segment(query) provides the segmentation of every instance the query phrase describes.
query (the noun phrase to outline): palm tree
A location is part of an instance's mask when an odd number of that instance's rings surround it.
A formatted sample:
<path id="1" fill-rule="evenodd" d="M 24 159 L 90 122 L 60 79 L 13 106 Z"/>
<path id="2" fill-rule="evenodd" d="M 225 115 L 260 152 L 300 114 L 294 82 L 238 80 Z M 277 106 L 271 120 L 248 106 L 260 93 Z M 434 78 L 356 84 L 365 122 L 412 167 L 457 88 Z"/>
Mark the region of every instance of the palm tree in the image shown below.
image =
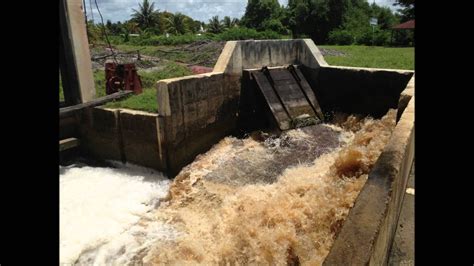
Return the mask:
<path id="1" fill-rule="evenodd" d="M 223 20 L 222 21 L 222 26 L 223 24 L 224 28 L 229 29 L 235 27 L 237 27 L 238 22 L 239 24 L 239 19 L 235 18 L 231 19 L 230 18 L 229 16 L 225 16 Z"/>
<path id="2" fill-rule="evenodd" d="M 179 12 L 166 19 L 167 23 L 167 30 L 169 33 L 178 34 L 184 34 L 186 31 L 186 18 L 183 14 Z"/>
<path id="3" fill-rule="evenodd" d="M 123 25 L 124 30 L 128 32 L 129 33 L 139 33 L 140 31 L 139 24 L 133 21 L 130 21 L 130 20 L 126 22 Z"/>
<path id="4" fill-rule="evenodd" d="M 229 16 L 225 16 L 222 22 L 223 26 L 228 29 L 232 27 L 232 21 L 230 17 Z"/>
<path id="5" fill-rule="evenodd" d="M 238 18 L 234 18 L 234 20 L 233 18 L 231 24 L 233 27 L 237 27 L 239 25 L 240 21 Z"/>
<path id="6" fill-rule="evenodd" d="M 228 16 L 225 16 L 222 22 L 223 27 L 227 29 L 229 29 L 237 26 L 237 25 L 239 21 L 237 18 L 232 19 Z"/>
<path id="7" fill-rule="evenodd" d="M 130 16 L 132 16 L 132 20 L 138 23 L 139 27 L 144 30 L 145 29 L 153 27 L 158 23 L 158 18 L 159 10 L 155 10 L 154 7 L 154 3 L 150 4 L 148 0 L 143 0 L 143 4 L 139 4 L 139 10 L 133 9 L 134 13 Z"/>
<path id="8" fill-rule="evenodd" d="M 219 20 L 218 16 L 211 17 L 213 18 L 209 20 L 208 31 L 212 33 L 217 33 L 215 34 L 222 32 L 223 28 L 223 27 L 220 21 Z"/>

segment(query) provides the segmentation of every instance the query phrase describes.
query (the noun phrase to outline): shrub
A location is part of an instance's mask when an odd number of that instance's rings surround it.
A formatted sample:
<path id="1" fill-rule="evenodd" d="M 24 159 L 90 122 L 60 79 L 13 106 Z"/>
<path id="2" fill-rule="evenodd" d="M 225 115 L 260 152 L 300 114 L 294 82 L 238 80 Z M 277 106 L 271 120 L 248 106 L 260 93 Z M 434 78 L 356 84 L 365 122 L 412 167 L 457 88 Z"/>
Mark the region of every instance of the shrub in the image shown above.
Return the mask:
<path id="1" fill-rule="evenodd" d="M 276 32 L 280 34 L 287 34 L 288 32 L 287 28 L 285 28 L 282 24 L 280 20 L 274 19 L 269 19 L 271 20 L 266 20 L 262 25 L 262 27 L 263 29 L 272 31 Z"/>
<path id="2" fill-rule="evenodd" d="M 353 44 L 354 40 L 354 38 L 352 34 L 349 31 L 345 30 L 334 30 L 329 33 L 329 38 L 328 40 L 330 44 L 343 45 L 349 45 Z"/>
<path id="3" fill-rule="evenodd" d="M 196 41 L 209 39 L 209 37 L 205 35 L 201 35 L 201 36 L 193 34 L 184 34 L 182 35 L 171 35 L 167 37 L 163 35 L 156 36 L 156 35 L 150 37 L 148 36 L 142 36 L 130 40 L 130 44 L 142 46 L 149 45 L 155 46 L 158 45 L 173 45 L 186 44 L 191 43 Z"/>
<path id="4" fill-rule="evenodd" d="M 251 29 L 243 27 L 236 27 L 227 30 L 223 33 L 219 34 L 215 37 L 218 40 L 226 41 L 233 40 L 260 39 L 280 39 L 281 35 L 273 31 L 269 30 L 259 32 L 254 29 Z"/>
<path id="5" fill-rule="evenodd" d="M 382 30 L 376 29 L 374 33 L 370 30 L 366 31 L 358 38 L 357 43 L 357 44 L 368 45 L 374 45 L 379 46 L 388 45 L 390 41 L 390 32 L 387 30 Z"/>
<path id="6" fill-rule="evenodd" d="M 383 30 L 380 31 L 375 33 L 374 40 L 374 44 L 378 46 L 381 46 L 388 45 L 390 41 L 390 35 L 389 31 Z"/>
<path id="7" fill-rule="evenodd" d="M 227 30 L 217 36 L 218 39 L 223 41 L 236 40 L 254 39 L 258 38 L 258 32 L 254 29 L 250 29 L 243 27 L 236 27 Z"/>
<path id="8" fill-rule="evenodd" d="M 259 32 L 258 40 L 259 39 L 281 39 L 282 37 L 283 36 L 274 31 L 268 30 L 264 30 L 266 31 Z"/>
<path id="9" fill-rule="evenodd" d="M 413 46 L 414 42 L 414 35 L 413 31 L 403 30 L 399 31 L 395 31 L 394 33 L 393 40 L 393 44 L 397 46 Z"/>
<path id="10" fill-rule="evenodd" d="M 127 36 L 127 34 L 119 36 L 108 36 L 111 43 L 115 45 L 126 43 L 130 45 L 141 46 L 175 45 L 192 43 L 197 41 L 210 40 L 222 41 L 254 39 L 281 39 L 282 35 L 274 31 L 268 30 L 259 32 L 253 29 L 249 29 L 244 27 L 235 27 L 218 34 L 206 33 L 199 35 L 190 33 L 181 35 L 170 35 L 168 38 L 164 35 L 153 35 L 150 33 L 142 33 L 140 36 L 136 37 Z"/>

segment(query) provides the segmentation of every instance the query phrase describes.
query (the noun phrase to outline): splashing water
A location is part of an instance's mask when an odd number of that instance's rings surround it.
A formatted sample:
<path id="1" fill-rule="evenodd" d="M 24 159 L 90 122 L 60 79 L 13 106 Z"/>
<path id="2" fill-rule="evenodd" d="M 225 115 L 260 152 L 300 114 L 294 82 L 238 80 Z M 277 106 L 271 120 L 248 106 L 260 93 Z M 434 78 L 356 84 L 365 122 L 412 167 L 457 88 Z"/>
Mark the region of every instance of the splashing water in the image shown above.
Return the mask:
<path id="1" fill-rule="evenodd" d="M 155 219 L 166 221 L 182 233 L 176 240 L 165 243 L 156 243 L 143 259 L 143 263 L 176 265 L 191 264 L 238 264 L 260 264 L 283 265 L 290 264 L 321 265 L 357 196 L 365 183 L 369 172 L 388 140 L 395 125 L 396 110 L 391 110 L 381 119 L 348 117 L 339 125 L 320 125 L 288 131 L 278 138 L 268 138 L 262 143 L 251 138 L 241 139 L 226 137 L 205 154 L 198 156 L 194 162 L 183 169 L 171 185 L 168 199 L 155 214 Z"/>
<path id="2" fill-rule="evenodd" d="M 169 182 L 162 174 L 146 168 L 130 165 L 122 166 L 118 163 L 114 163 L 117 168 L 78 166 L 60 167 L 60 263 L 71 263 L 103 265 L 112 261 L 121 264 L 133 260 L 133 256 L 156 240 L 171 239 L 176 237 L 175 230 L 157 221 L 150 222 L 149 213 L 167 193 L 169 186 Z"/>

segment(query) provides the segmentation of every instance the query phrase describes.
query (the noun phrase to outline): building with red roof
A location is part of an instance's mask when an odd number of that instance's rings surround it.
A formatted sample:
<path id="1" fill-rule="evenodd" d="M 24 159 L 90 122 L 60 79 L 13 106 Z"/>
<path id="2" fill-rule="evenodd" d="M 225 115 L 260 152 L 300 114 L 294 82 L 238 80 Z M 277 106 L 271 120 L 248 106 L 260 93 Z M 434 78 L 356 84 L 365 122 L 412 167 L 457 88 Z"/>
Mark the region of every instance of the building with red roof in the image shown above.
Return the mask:
<path id="1" fill-rule="evenodd" d="M 415 29 L 415 20 L 413 19 L 392 27 L 392 29 L 396 30 L 407 29 Z"/>

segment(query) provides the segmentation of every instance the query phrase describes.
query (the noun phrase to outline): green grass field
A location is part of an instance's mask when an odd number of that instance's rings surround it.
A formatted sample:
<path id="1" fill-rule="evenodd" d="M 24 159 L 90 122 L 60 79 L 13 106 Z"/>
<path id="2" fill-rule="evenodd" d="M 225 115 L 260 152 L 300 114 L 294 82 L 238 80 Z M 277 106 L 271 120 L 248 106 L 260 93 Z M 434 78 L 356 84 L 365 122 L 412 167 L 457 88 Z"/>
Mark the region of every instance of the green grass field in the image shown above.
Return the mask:
<path id="1" fill-rule="evenodd" d="M 319 47 L 323 48 L 335 50 L 345 53 L 347 55 L 341 56 L 324 56 L 327 63 L 331 65 L 377 68 L 400 69 L 414 70 L 414 47 L 402 48 L 382 47 L 360 46 L 328 46 L 324 45 Z"/>

